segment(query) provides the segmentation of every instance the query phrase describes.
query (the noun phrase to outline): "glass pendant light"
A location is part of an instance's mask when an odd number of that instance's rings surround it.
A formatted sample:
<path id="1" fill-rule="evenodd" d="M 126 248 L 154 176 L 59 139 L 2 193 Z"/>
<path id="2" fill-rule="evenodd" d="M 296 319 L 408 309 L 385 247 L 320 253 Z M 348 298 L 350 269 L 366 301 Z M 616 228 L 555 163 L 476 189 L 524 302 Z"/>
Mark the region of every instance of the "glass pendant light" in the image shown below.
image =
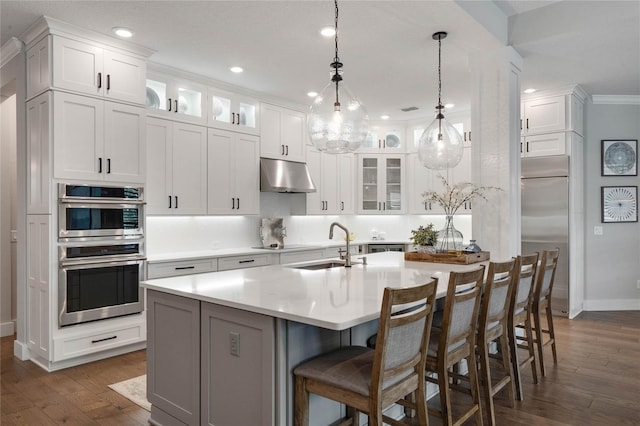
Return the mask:
<path id="1" fill-rule="evenodd" d="M 337 0 L 335 0 L 335 56 L 331 65 L 331 81 L 314 100 L 310 108 L 307 123 L 308 130 L 311 142 L 318 150 L 334 154 L 352 152 L 358 149 L 367 135 L 368 129 L 368 116 L 365 108 L 362 104 L 346 87 L 342 81 L 342 64 L 339 59 L 338 52 L 338 7 Z"/>
<path id="2" fill-rule="evenodd" d="M 438 104 L 436 107 L 436 115 L 434 120 L 425 130 L 422 134 L 419 140 L 419 147 L 418 152 L 420 160 L 425 167 L 434 170 L 443 170 L 454 167 L 461 161 L 463 154 L 463 142 L 462 137 L 458 131 L 446 120 L 443 113 L 444 107 L 441 101 L 441 40 L 447 37 L 447 32 L 437 32 L 432 35 L 433 39 L 438 41 Z"/>

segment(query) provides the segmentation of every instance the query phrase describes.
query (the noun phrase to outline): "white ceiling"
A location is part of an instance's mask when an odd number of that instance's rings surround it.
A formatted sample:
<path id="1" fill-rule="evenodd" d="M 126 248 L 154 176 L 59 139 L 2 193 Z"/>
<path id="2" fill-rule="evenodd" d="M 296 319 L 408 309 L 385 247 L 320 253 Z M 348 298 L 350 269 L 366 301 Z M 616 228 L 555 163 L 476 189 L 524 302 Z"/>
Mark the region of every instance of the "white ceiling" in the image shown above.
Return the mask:
<path id="1" fill-rule="evenodd" d="M 366 105 L 372 119 L 388 113 L 393 120 L 430 116 L 437 101 L 437 44 L 430 36 L 437 31 L 447 31 L 449 35 L 442 43 L 443 102 L 454 102 L 458 110 L 469 109 L 471 72 L 468 65 L 469 55 L 491 50 L 506 44 L 512 45 L 523 57 L 522 86 L 549 89 L 580 83 L 588 93 L 602 95 L 640 95 L 640 1 L 487 1 L 448 0 L 444 1 L 365 1 L 339 0 L 340 58 L 344 65 L 344 82 Z M 157 50 L 150 60 L 303 105 L 310 103 L 305 94 L 311 90 L 320 91 L 329 81 L 329 64 L 333 58 L 333 41 L 322 38 L 318 32 L 321 27 L 334 25 L 333 1 L 26 1 L 1 1 L 0 6 L 1 44 L 13 36 L 19 37 L 39 16 L 45 15 L 101 33 L 110 34 L 113 26 L 131 27 L 136 32 L 133 42 Z M 241 65 L 246 71 L 238 75 L 228 72 L 231 65 Z M 420 107 L 416 113 L 404 113 L 399 109 L 411 106 Z"/>

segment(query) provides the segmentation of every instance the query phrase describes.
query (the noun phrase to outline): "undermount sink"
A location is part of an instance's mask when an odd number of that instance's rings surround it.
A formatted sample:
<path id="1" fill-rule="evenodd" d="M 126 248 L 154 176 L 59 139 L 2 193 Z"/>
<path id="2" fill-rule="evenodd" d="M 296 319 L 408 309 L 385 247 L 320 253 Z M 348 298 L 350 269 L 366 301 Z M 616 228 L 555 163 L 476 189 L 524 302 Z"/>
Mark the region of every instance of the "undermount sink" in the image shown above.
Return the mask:
<path id="1" fill-rule="evenodd" d="M 338 267 L 344 267 L 346 262 L 338 261 L 327 261 L 329 262 L 315 263 L 311 264 L 295 265 L 289 267 L 297 269 L 314 270 L 318 270 L 327 269 Z"/>

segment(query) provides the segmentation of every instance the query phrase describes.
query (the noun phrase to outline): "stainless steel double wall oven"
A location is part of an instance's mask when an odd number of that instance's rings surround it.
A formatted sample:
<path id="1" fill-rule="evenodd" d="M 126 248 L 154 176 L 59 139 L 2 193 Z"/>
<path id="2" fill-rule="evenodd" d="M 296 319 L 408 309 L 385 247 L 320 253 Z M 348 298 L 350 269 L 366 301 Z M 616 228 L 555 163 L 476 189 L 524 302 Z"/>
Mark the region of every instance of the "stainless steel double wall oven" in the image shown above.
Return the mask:
<path id="1" fill-rule="evenodd" d="M 142 312 L 144 308 L 144 294 L 140 284 L 144 271 L 145 250 L 144 245 L 144 198 L 143 189 L 138 187 L 124 187 L 59 184 L 58 203 L 58 233 L 59 277 L 58 281 L 59 325 L 64 326 Z"/>

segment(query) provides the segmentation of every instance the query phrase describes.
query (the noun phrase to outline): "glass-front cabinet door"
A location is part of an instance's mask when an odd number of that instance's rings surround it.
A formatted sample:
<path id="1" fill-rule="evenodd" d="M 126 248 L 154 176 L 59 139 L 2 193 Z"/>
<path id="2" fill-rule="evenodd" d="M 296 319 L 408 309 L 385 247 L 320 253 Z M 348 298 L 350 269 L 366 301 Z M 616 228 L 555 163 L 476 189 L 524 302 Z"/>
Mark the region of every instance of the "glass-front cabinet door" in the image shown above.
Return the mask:
<path id="1" fill-rule="evenodd" d="M 248 133 L 254 134 L 258 134 L 258 102 L 255 100 L 241 97 L 232 93 L 221 91 L 214 89 L 209 89 L 209 105 L 210 111 L 208 115 L 208 123 L 210 126 Z"/>
<path id="2" fill-rule="evenodd" d="M 359 200 L 358 213 L 397 214 L 404 212 L 404 182 L 405 156 L 376 155 L 359 155 Z"/>
<path id="3" fill-rule="evenodd" d="M 157 115 L 195 123 L 204 124 L 206 120 L 205 112 L 206 87 L 192 82 L 158 74 L 150 73 L 146 81 L 146 103 L 150 115 Z"/>

